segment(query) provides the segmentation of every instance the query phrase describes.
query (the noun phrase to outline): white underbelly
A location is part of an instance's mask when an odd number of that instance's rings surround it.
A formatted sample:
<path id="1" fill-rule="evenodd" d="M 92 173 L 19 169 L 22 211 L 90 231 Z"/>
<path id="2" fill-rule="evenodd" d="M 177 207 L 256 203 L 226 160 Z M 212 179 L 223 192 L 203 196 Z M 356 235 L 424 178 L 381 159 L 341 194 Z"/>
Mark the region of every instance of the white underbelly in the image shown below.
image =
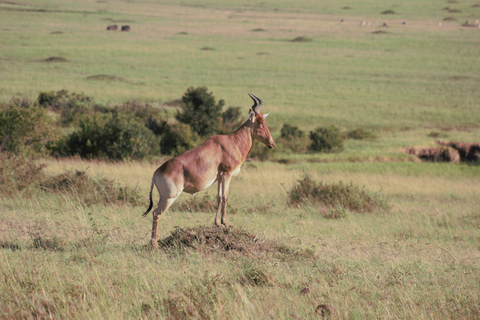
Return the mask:
<path id="1" fill-rule="evenodd" d="M 241 165 L 235 169 L 232 173 L 232 177 L 234 177 L 238 175 L 240 173 L 241 169 Z"/>

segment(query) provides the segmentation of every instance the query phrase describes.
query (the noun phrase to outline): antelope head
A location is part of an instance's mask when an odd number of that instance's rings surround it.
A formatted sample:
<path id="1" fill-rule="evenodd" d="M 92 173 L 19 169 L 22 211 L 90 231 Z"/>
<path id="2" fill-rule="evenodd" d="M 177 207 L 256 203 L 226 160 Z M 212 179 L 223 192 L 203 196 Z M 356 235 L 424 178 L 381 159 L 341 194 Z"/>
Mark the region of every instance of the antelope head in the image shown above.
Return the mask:
<path id="1" fill-rule="evenodd" d="M 252 124 L 252 135 L 253 139 L 258 141 L 264 144 L 270 148 L 275 148 L 275 143 L 273 139 L 265 122 L 265 118 L 270 114 L 262 114 L 260 108 L 263 104 L 262 100 L 254 95 L 250 93 L 248 94 L 254 102 L 254 104 L 251 109 L 249 113 L 249 119 Z"/>

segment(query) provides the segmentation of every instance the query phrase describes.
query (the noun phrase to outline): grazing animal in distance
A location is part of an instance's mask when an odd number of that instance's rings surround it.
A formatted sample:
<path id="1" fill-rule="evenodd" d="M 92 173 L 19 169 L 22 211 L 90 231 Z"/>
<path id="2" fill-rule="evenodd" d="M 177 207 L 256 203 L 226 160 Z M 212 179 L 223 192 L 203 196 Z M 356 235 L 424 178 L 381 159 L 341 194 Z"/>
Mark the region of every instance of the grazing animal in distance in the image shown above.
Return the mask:
<path id="1" fill-rule="evenodd" d="M 129 28 L 131 27 L 127 25 L 123 26 L 122 25 L 121 31 L 128 32 L 132 29 Z"/>
<path id="2" fill-rule="evenodd" d="M 118 26 L 116 25 L 109 25 L 108 27 L 107 25 L 107 30 L 109 31 L 113 31 L 118 30 Z"/>
<path id="3" fill-rule="evenodd" d="M 275 143 L 265 122 L 267 114 L 263 115 L 259 108 L 264 104 L 261 99 L 252 94 L 248 93 L 254 103 L 250 110 L 248 119 L 235 131 L 227 135 L 216 135 L 210 138 L 200 145 L 178 156 L 168 160 L 157 169 L 153 175 L 149 196 L 150 204 L 143 216 L 147 215 L 153 207 L 152 192 L 155 184 L 160 197 L 157 207 L 153 211 L 153 220 L 151 242 L 154 247 L 158 247 L 157 238 L 157 228 L 160 217 L 183 192 L 193 194 L 205 189 L 218 181 L 218 195 L 217 199 L 218 207 L 215 219 L 215 225 L 228 227 L 226 219 L 226 207 L 229 195 L 229 189 L 231 178 L 239 174 L 241 167 L 253 145 L 254 139 L 271 148 L 275 147 Z"/>

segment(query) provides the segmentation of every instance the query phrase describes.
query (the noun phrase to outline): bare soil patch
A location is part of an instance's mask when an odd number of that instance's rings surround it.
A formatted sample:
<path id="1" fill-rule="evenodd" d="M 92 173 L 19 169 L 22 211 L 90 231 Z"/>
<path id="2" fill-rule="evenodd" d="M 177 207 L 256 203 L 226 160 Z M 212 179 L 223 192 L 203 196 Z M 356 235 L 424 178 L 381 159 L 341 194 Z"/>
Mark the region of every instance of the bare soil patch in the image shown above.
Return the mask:
<path id="1" fill-rule="evenodd" d="M 68 60 L 66 58 L 53 56 L 51 57 L 49 57 L 43 60 L 43 62 L 68 62 Z"/>
<path id="2" fill-rule="evenodd" d="M 86 77 L 87 80 L 104 81 L 116 81 L 125 82 L 127 81 L 123 78 L 111 75 L 99 74 L 100 75 L 95 75 Z"/>
<path id="3" fill-rule="evenodd" d="M 291 40 L 291 42 L 300 43 L 310 42 L 314 41 L 310 38 L 301 36 L 299 37 L 297 37 Z"/>

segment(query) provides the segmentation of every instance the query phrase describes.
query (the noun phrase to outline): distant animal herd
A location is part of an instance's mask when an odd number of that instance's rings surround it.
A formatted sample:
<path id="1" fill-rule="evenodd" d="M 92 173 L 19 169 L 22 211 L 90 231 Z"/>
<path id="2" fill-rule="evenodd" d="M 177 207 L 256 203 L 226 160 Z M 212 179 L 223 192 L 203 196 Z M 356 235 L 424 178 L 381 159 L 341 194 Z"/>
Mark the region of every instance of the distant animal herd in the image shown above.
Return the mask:
<path id="1" fill-rule="evenodd" d="M 106 30 L 109 31 L 115 31 L 119 29 L 118 25 L 109 25 Z M 125 25 L 121 27 L 121 31 L 127 32 L 132 30 L 131 29 L 130 26 L 126 25 Z"/>

